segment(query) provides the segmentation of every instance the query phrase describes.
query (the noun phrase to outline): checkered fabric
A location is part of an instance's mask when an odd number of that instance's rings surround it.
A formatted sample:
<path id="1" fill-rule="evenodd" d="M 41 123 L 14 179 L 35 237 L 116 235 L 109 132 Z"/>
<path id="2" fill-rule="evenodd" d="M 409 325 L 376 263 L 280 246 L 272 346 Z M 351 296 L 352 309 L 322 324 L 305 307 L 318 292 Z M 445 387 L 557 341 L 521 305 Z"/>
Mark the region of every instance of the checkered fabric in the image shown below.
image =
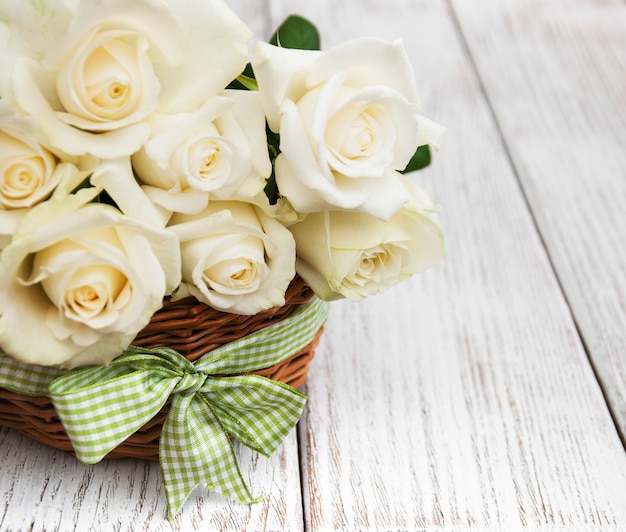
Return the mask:
<path id="1" fill-rule="evenodd" d="M 56 378 L 67 372 L 56 368 L 36 365 L 31 365 L 20 362 L 7 355 L 0 350 L 0 388 L 30 396 L 39 397 L 48 396 L 48 388 L 50 383 Z"/>

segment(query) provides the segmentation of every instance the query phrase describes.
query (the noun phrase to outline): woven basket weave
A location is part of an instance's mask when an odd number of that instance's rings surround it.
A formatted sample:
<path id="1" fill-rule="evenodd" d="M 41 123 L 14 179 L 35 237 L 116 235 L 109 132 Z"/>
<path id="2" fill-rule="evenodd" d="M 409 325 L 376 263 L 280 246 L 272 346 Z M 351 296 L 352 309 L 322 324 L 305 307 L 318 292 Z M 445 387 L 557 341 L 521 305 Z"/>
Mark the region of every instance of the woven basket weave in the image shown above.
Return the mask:
<path id="1" fill-rule="evenodd" d="M 164 300 L 164 307 L 156 312 L 151 321 L 133 341 L 133 345 L 148 348 L 167 346 L 179 352 L 189 360 L 193 361 L 216 347 L 236 340 L 286 318 L 313 296 L 313 291 L 297 276 L 287 290 L 285 305 L 267 310 L 252 316 L 224 313 L 211 308 L 190 297 L 178 301 Z M 49 397 L 33 397 L 16 393 L 0 388 L 0 424 L 17 429 L 32 438 L 52 447 L 66 451 L 73 451 L 72 445 L 58 417 Z M 169 403 L 154 418 L 110 453 L 104 458 L 137 458 L 157 461 L 159 440 L 162 426 L 169 409 Z M 279 364 L 253 373 L 297 387 L 305 381 L 309 366 L 323 329 L 320 329 L 311 343 L 302 350 Z"/>

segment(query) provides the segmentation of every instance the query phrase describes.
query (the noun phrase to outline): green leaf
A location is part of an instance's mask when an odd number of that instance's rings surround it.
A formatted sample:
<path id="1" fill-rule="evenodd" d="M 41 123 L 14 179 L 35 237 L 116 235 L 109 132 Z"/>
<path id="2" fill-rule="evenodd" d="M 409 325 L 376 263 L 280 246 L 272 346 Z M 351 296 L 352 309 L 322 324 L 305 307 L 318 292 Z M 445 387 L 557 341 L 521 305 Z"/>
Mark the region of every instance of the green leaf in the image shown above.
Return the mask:
<path id="1" fill-rule="evenodd" d="M 280 135 L 271 131 L 266 124 L 266 131 L 268 148 L 272 169 L 271 175 L 268 177 L 264 191 L 271 205 L 274 205 L 278 201 L 279 193 L 275 178 L 275 174 L 274 170 L 276 157 L 280 154 Z"/>
<path id="2" fill-rule="evenodd" d="M 90 201 L 93 203 L 100 203 L 107 204 L 119 209 L 118 205 L 115 202 L 111 197 L 106 191 L 107 190 L 103 190 Z M 91 182 L 91 176 L 88 176 L 77 186 L 73 189 L 71 193 L 75 194 L 82 189 L 89 188 L 93 186 Z"/>
<path id="3" fill-rule="evenodd" d="M 320 50 L 320 37 L 316 26 L 306 19 L 297 15 L 290 15 L 279 27 L 270 39 L 270 44 L 286 48 L 306 50 Z"/>
<path id="4" fill-rule="evenodd" d="M 278 200 L 279 194 L 275 178 L 274 170 L 271 175 L 267 180 L 264 188 L 264 192 L 268 199 L 271 205 L 275 205 Z"/>
<path id="5" fill-rule="evenodd" d="M 250 90 L 258 90 L 258 84 L 255 78 L 249 77 L 242 74 L 236 78 L 236 82 L 237 81 L 247 89 Z"/>
<path id="6" fill-rule="evenodd" d="M 241 74 L 236 78 L 226 87 L 227 89 L 250 90 L 256 90 L 259 88 L 256 84 L 255 76 L 250 63 L 248 63 Z"/>
<path id="7" fill-rule="evenodd" d="M 72 194 L 76 194 L 79 190 L 86 188 L 90 188 L 92 185 L 90 180 L 92 176 L 88 176 L 77 186 L 71 191 Z"/>
<path id="8" fill-rule="evenodd" d="M 401 173 L 405 174 L 406 173 L 421 169 L 427 167 L 431 162 L 431 156 L 430 147 L 427 145 L 419 146 L 409 162 L 407 166 Z"/>

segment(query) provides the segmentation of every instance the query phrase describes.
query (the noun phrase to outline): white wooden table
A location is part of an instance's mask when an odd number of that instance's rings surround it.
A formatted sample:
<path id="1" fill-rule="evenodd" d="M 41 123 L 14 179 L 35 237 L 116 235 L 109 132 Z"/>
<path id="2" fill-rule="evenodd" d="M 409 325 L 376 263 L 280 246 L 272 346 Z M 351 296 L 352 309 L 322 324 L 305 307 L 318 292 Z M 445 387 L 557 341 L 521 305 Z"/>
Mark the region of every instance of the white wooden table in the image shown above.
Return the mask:
<path id="1" fill-rule="evenodd" d="M 232 0 L 230 4 L 263 40 L 288 13 L 299 12 L 321 28 L 324 48 L 364 34 L 405 41 L 416 69 L 424 114 L 450 127 L 443 148 L 431 167 L 416 177 L 443 206 L 442 216 L 447 238 L 447 257 L 440 266 L 383 295 L 359 304 L 335 303 L 306 387 L 310 400 L 300 426 L 269 461 L 238 447 L 245 478 L 267 498 L 257 506 L 240 506 L 198 488 L 173 524 L 165 520 L 165 501 L 157 464 L 120 460 L 85 467 L 66 454 L 45 448 L 8 429 L 0 429 L 0 529 L 5 530 L 395 530 L 626 530 L 626 51 L 626 4 L 620 0 L 283 0 Z"/>

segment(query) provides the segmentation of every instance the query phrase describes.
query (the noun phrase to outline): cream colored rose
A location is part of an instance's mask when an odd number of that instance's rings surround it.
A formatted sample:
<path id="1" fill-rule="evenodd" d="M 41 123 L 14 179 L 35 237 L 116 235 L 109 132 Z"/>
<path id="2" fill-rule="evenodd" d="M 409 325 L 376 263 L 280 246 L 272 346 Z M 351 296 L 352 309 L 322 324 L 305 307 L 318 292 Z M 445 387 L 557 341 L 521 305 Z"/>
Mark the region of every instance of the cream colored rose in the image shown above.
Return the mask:
<path id="1" fill-rule="evenodd" d="M 244 68 L 250 31 L 221 0 L 191 0 L 187 2 L 139 0 L 128 3 L 111 0 L 70 4 L 57 0 L 40 4 L 8 1 L 0 6 L 0 42 L 7 43 L 0 51 L 0 96 L 26 113 L 37 115 L 53 144 L 69 153 L 90 153 L 101 158 L 113 158 L 132 154 L 147 140 L 150 130 L 144 119 L 154 111 L 179 112 L 195 108 L 209 96 L 219 92 Z"/>
<path id="2" fill-rule="evenodd" d="M 327 300 L 346 298 L 356 301 L 381 292 L 419 272 L 435 264 L 443 255 L 443 236 L 435 207 L 426 192 L 412 184 L 406 184 L 411 193 L 411 200 L 386 222 L 365 214 L 353 212 L 326 212 L 309 214 L 303 221 L 290 227 L 296 241 L 297 251 L 296 270 L 320 297 Z"/>
<path id="3" fill-rule="evenodd" d="M 265 214 L 258 208 L 243 202 L 222 202 L 214 201 L 203 211 L 195 215 L 185 215 L 177 214 L 172 217 L 170 229 L 176 233 L 180 239 L 183 283 L 178 298 L 190 294 L 201 301 L 221 311 L 249 315 L 284 303 L 285 292 L 295 273 L 295 245 L 291 233 L 278 222 Z"/>
<path id="4" fill-rule="evenodd" d="M 69 156 L 46 145 L 45 138 L 34 117 L 17 117 L 6 102 L 0 100 L 0 250 L 7 245 L 20 220 L 29 208 L 45 200 L 53 194 L 66 194 L 76 188 L 87 176 L 92 161 Z"/>
<path id="5" fill-rule="evenodd" d="M 0 130 L 0 207 L 6 210 L 29 207 L 44 200 L 52 191 L 59 180 L 59 175 L 56 171 L 57 167 L 57 161 L 53 154 L 41 146 L 27 139 L 23 140 Z"/>
<path id="6" fill-rule="evenodd" d="M 10 241 L 19 222 L 29 208 L 47 199 L 61 182 L 76 182 L 82 175 L 74 165 L 66 162 L 60 163 L 54 155 L 47 149 L 19 131 L 14 131 L 6 127 L 4 131 L 0 129 L 0 249 L 4 248 Z"/>
<path id="7" fill-rule="evenodd" d="M 105 364 L 121 353 L 161 306 L 163 297 L 172 291 L 180 282 L 180 259 L 176 234 L 134 221 L 108 205 L 84 202 L 92 197 L 90 189 L 83 189 L 75 196 L 55 197 L 34 207 L 22 220 L 10 245 L 3 250 L 0 259 L 0 349 L 23 362 L 44 365 L 59 365 L 70 368 L 86 364 Z"/>
<path id="8" fill-rule="evenodd" d="M 283 49 L 260 42 L 256 45 L 252 62 L 270 127 L 281 134 L 280 154 L 276 161 L 276 181 L 281 194 L 286 197 L 297 211 L 312 212 L 327 210 L 357 210 L 386 220 L 409 199 L 397 171 L 404 169 L 420 144 L 438 144 L 444 128 L 420 117 L 413 71 L 404 47 L 400 42 L 389 43 L 378 39 L 366 38 L 348 42 L 326 52 Z"/>
<path id="9" fill-rule="evenodd" d="M 258 93 L 245 91 L 225 91 L 224 95 L 212 98 L 196 111 L 171 115 L 155 114 L 149 120 L 152 132 L 151 138 L 140 151 L 133 155 L 132 164 L 148 195 L 157 204 L 170 211 L 193 214 L 205 208 L 210 199 L 237 199 L 249 201 L 263 192 L 265 181 L 271 172 L 265 129 L 265 118 Z"/>

